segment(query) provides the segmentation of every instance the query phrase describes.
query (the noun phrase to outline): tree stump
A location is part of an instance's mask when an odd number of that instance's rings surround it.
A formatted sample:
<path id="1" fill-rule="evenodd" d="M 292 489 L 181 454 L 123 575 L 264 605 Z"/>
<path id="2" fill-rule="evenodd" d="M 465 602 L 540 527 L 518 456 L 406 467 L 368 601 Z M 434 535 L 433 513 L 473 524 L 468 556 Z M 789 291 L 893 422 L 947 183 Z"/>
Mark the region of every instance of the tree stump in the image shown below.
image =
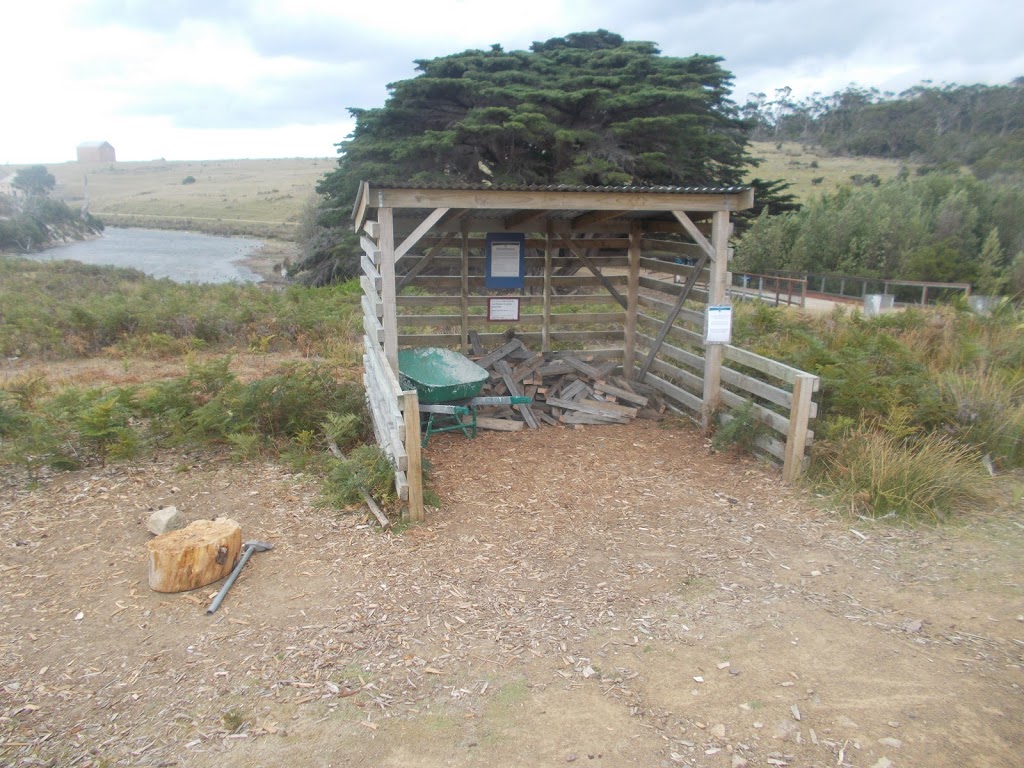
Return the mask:
<path id="1" fill-rule="evenodd" d="M 240 557 L 242 543 L 240 525 L 233 520 L 224 517 L 214 520 L 199 520 L 182 529 L 160 535 L 146 543 L 149 556 L 149 587 L 156 592 L 168 593 L 188 591 L 210 584 L 223 578 L 229 574 Z"/>

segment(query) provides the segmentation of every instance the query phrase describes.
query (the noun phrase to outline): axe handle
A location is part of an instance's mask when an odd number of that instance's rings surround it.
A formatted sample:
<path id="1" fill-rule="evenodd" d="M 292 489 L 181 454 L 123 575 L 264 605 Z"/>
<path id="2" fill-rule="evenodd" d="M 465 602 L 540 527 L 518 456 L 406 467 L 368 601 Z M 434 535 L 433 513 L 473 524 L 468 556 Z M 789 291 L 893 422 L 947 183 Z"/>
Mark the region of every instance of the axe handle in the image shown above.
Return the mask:
<path id="1" fill-rule="evenodd" d="M 228 577 L 221 589 L 215 597 L 206 611 L 207 615 L 213 614 L 219 607 L 228 592 L 240 573 L 242 569 L 255 550 L 253 546 L 248 546 L 245 550 L 241 558 Z"/>

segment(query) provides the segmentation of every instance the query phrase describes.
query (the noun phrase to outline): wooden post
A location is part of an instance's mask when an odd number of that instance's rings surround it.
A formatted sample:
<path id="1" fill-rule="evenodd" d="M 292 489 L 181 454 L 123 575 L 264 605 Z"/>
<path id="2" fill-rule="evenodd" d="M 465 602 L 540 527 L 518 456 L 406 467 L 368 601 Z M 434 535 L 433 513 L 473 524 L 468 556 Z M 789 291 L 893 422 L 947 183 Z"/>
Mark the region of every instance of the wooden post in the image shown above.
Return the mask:
<path id="1" fill-rule="evenodd" d="M 711 239 L 715 254 L 711 264 L 708 288 L 708 305 L 724 304 L 728 273 L 728 239 L 730 228 L 728 211 L 716 211 L 713 215 Z M 702 425 L 705 431 L 711 430 L 713 415 L 719 404 L 721 388 L 721 373 L 723 350 L 723 344 L 710 344 L 705 347 L 702 408 Z"/>
<path id="2" fill-rule="evenodd" d="M 378 208 L 378 222 L 380 229 L 379 245 L 381 258 L 380 273 L 382 280 L 382 289 L 381 293 L 384 312 L 382 323 L 384 330 L 384 351 L 389 364 L 397 377 L 399 369 L 398 364 L 397 300 L 396 291 L 393 208 Z"/>
<path id="3" fill-rule="evenodd" d="M 468 301 L 469 295 L 469 238 L 468 223 L 464 221 L 460 227 L 462 244 L 461 258 L 461 343 L 463 355 L 469 355 L 468 335 L 469 329 L 469 305 Z"/>
<path id="4" fill-rule="evenodd" d="M 543 292 L 542 353 L 550 352 L 551 343 L 550 339 L 552 279 L 553 246 L 553 224 L 549 220 L 545 234 Z"/>
<path id="5" fill-rule="evenodd" d="M 810 374 L 802 373 L 795 376 L 792 403 L 789 418 L 789 426 L 786 444 L 783 471 L 783 480 L 787 483 L 794 483 L 801 474 L 807 437 L 813 391 L 817 377 Z"/>
<path id="6" fill-rule="evenodd" d="M 640 222 L 635 221 L 631 224 L 628 257 L 627 303 L 624 336 L 623 373 L 628 379 L 632 379 L 635 373 L 636 341 L 636 330 L 637 326 L 641 247 L 641 237 L 642 231 Z"/>
<path id="7" fill-rule="evenodd" d="M 405 429 L 405 446 L 407 458 L 407 468 L 406 472 L 409 489 L 409 494 L 407 511 L 402 518 L 412 522 L 420 522 L 425 520 L 423 498 L 420 423 L 417 392 L 413 390 L 402 394 Z"/>

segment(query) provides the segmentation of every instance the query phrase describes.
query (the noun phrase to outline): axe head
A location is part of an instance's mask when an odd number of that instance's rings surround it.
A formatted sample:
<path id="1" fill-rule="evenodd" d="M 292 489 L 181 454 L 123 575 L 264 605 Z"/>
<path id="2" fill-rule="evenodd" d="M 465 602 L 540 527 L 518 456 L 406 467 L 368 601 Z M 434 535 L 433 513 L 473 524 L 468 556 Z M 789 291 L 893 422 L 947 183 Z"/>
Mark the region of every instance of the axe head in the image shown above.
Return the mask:
<path id="1" fill-rule="evenodd" d="M 244 543 L 243 546 L 243 550 L 250 549 L 255 552 L 261 552 L 273 549 L 273 543 L 252 540 Z"/>

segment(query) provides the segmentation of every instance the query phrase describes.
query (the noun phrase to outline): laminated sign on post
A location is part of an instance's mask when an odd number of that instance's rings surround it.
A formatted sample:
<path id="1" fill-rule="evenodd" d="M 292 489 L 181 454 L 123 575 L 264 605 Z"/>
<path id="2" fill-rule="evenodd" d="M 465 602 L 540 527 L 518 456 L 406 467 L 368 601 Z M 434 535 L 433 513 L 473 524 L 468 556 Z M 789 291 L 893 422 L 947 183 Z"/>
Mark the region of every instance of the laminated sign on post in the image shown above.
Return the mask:
<path id="1" fill-rule="evenodd" d="M 525 235 L 521 233 L 489 233 L 486 237 L 486 258 L 485 287 L 489 289 L 522 289 L 525 284 Z"/>
<path id="2" fill-rule="evenodd" d="M 519 321 L 520 317 L 520 298 L 502 298 L 490 297 L 488 300 L 488 321 Z"/>
<path id="3" fill-rule="evenodd" d="M 731 331 L 732 307 L 727 305 L 709 305 L 706 312 L 704 344 L 731 344 Z"/>

